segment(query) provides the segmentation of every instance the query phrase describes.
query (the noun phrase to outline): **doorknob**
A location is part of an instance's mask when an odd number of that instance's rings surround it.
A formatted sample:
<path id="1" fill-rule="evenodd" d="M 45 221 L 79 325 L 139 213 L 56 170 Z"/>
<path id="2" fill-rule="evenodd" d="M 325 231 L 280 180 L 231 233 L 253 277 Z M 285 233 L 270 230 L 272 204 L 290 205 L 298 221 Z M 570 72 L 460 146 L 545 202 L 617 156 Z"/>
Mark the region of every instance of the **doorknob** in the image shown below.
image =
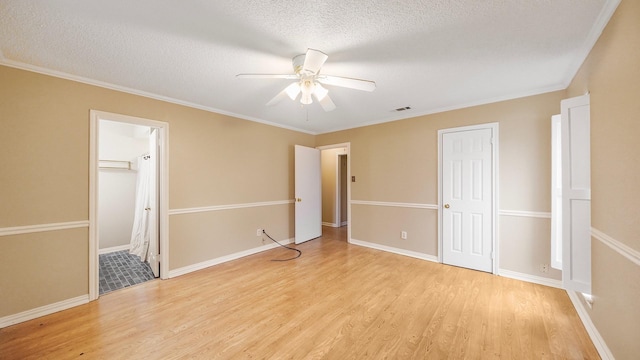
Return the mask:
<path id="1" fill-rule="evenodd" d="M 449 204 L 445 204 L 444 207 L 445 208 L 447 209 L 451 207 L 450 206 Z"/>
<path id="2" fill-rule="evenodd" d="M 297 202 L 301 202 L 303 200 L 301 198 L 297 198 L 296 200 Z"/>

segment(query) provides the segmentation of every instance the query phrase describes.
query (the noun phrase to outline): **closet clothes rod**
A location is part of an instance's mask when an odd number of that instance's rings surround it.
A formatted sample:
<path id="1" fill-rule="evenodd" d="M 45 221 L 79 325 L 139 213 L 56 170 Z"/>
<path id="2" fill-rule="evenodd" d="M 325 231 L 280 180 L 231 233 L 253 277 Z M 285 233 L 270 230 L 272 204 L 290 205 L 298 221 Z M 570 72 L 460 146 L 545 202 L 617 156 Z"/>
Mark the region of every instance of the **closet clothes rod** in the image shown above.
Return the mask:
<path id="1" fill-rule="evenodd" d="M 113 160 L 99 160 L 99 168 L 114 169 L 119 169 L 132 170 L 132 165 L 131 161 Z"/>

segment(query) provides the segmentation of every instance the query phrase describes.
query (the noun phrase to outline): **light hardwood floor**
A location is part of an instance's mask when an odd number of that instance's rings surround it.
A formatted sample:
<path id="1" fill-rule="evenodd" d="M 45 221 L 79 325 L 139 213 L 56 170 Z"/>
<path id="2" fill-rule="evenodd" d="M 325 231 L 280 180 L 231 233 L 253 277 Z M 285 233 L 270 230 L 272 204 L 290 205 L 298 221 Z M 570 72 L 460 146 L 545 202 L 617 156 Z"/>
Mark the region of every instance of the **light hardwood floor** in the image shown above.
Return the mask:
<path id="1" fill-rule="evenodd" d="M 272 258 L 285 258 L 294 253 L 281 248 L 265 252 L 168 280 L 158 280 L 110 293 L 91 303 L 0 330 L 0 359 L 177 359 L 182 358 L 223 359 L 600 359 L 565 292 L 561 290 L 347 244 L 344 229 L 323 228 L 323 237 L 298 246 L 303 252 L 301 258 L 287 262 L 271 262 Z"/>

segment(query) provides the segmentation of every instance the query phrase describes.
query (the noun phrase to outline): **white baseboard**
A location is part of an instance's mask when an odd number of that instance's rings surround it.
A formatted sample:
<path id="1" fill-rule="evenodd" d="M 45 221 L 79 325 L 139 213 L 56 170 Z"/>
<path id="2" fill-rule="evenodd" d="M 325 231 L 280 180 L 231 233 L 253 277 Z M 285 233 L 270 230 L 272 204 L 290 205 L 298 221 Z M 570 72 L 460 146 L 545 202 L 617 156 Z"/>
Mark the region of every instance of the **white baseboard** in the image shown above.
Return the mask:
<path id="1" fill-rule="evenodd" d="M 434 262 L 438 262 L 437 256 L 427 254 L 404 249 L 397 248 L 379 244 L 363 241 L 355 239 L 350 239 L 349 243 L 361 246 L 402 255 L 420 259 Z"/>
<path id="2" fill-rule="evenodd" d="M 130 244 L 128 244 L 126 245 L 117 246 L 101 249 L 100 248 L 98 254 L 103 254 L 115 252 L 125 250 L 129 250 L 130 248 Z"/>
<path id="3" fill-rule="evenodd" d="M 575 308 L 592 341 L 600 356 L 604 360 L 613 360 L 615 359 L 613 355 L 593 323 L 589 315 L 582 302 L 580 301 L 579 296 L 576 292 L 567 289 L 567 293 Z"/>
<path id="4" fill-rule="evenodd" d="M 71 308 L 76 306 L 85 304 L 89 302 L 89 296 L 87 294 L 40 307 L 0 318 L 0 328 L 2 328 L 23 322 Z"/>
<path id="5" fill-rule="evenodd" d="M 563 288 L 561 280 L 551 279 L 543 277 L 513 271 L 502 269 L 498 269 L 497 275 L 518 280 L 547 286 L 561 289 Z"/>
<path id="6" fill-rule="evenodd" d="M 325 226 L 330 227 L 337 228 L 348 225 L 348 221 L 344 221 L 346 222 L 338 223 L 322 222 L 322 225 Z"/>
<path id="7" fill-rule="evenodd" d="M 222 263 L 234 260 L 278 247 L 279 245 L 275 243 L 271 243 L 255 248 L 231 254 L 213 259 L 191 265 L 172 270 L 169 271 L 168 279 L 183 275 Z M 285 245 L 292 243 L 293 239 L 279 241 L 280 244 Z"/>

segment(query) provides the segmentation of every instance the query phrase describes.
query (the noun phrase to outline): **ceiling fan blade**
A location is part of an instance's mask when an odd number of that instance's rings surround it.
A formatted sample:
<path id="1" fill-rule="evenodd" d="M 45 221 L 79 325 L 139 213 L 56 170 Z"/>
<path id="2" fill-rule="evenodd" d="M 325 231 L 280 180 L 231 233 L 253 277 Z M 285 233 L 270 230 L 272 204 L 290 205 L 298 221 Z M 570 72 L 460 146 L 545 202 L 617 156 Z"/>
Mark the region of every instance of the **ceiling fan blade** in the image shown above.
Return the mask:
<path id="1" fill-rule="evenodd" d="M 284 79 L 297 80 L 298 76 L 294 74 L 237 74 L 236 76 L 237 78 L 256 79 Z"/>
<path id="2" fill-rule="evenodd" d="M 325 75 L 321 75 L 317 77 L 317 81 L 323 84 L 349 88 L 359 90 L 372 92 L 376 89 L 376 85 L 374 81 L 365 80 L 361 79 L 350 78 L 335 76 Z"/>
<path id="3" fill-rule="evenodd" d="M 306 53 L 302 69 L 302 71 L 309 74 L 309 75 L 313 75 L 317 74 L 329 56 L 318 50 L 312 49 L 308 49 Z"/>
<path id="4" fill-rule="evenodd" d="M 318 99 L 318 101 L 321 106 L 325 112 L 328 112 L 333 110 L 336 109 L 336 106 L 327 93 L 322 99 Z"/>
<path id="5" fill-rule="evenodd" d="M 300 87 L 297 82 L 291 84 L 284 89 L 268 102 L 265 106 L 272 106 L 277 104 L 288 97 L 292 100 L 295 100 L 300 92 Z"/>
<path id="6" fill-rule="evenodd" d="M 279 103 L 288 97 L 285 90 L 283 90 L 275 96 L 267 103 L 266 102 L 266 106 L 271 106 L 275 105 Z"/>

